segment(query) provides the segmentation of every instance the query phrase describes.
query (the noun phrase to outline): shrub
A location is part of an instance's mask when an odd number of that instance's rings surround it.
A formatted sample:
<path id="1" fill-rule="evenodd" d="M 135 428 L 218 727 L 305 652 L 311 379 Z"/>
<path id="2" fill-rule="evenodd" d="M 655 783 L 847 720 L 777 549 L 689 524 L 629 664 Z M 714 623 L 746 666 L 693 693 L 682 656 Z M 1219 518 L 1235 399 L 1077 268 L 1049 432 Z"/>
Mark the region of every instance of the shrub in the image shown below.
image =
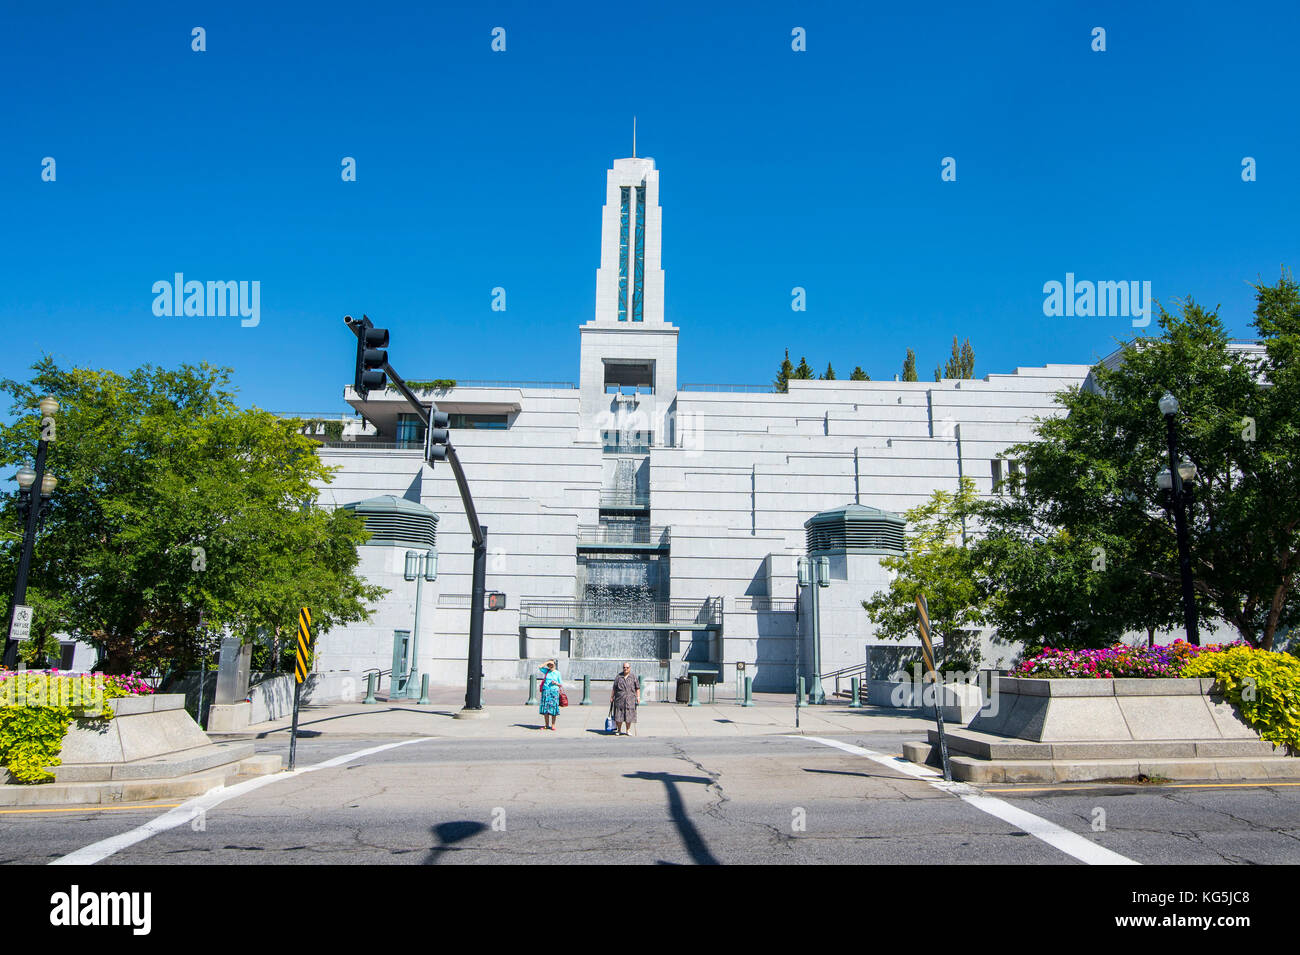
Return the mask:
<path id="1" fill-rule="evenodd" d="M 1300 661 L 1290 654 L 1256 649 L 1245 646 L 1235 646 L 1221 652 L 1203 655 L 1189 663 L 1183 673 L 1187 676 L 1213 676 L 1219 690 L 1227 700 L 1238 707 L 1244 719 L 1259 732 L 1262 739 L 1284 746 L 1294 755 L 1300 752 Z"/>
<path id="2" fill-rule="evenodd" d="M 92 726 L 111 720 L 114 714 L 107 701 L 111 699 L 152 693 L 152 689 L 136 674 L 106 677 L 83 674 L 36 671 L 17 672 L 0 671 L 0 764 L 6 765 L 13 778 L 22 783 L 38 783 L 54 779 L 46 768 L 59 765 L 62 742 L 72 722 Z"/>

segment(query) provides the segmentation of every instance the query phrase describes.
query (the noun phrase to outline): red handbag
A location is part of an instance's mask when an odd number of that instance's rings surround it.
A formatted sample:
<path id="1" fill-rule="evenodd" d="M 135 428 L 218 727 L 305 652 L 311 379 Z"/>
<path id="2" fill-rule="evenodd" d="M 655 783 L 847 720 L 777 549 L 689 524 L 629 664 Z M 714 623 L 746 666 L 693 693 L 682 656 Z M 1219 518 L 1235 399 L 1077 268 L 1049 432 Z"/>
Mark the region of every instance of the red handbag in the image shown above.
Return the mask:
<path id="1" fill-rule="evenodd" d="M 563 708 L 569 705 L 568 697 L 561 688 L 559 695 L 559 706 Z"/>

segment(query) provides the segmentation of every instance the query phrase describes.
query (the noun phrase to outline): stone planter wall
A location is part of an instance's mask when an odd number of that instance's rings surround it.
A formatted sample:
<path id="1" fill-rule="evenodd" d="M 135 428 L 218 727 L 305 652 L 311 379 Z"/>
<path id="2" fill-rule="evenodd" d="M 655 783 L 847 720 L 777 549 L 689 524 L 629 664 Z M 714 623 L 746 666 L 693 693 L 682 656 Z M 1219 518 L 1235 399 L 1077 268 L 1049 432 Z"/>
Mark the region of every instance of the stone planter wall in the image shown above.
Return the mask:
<path id="1" fill-rule="evenodd" d="M 1110 679 L 1043 679 L 998 677 L 994 685 L 997 704 L 990 713 L 977 715 L 967 727 L 972 731 L 1037 742 L 1070 741 L 1180 740 L 1258 740 L 1258 733 L 1243 721 L 1234 706 L 1212 692 L 1213 678 L 1160 679 L 1122 678 Z"/>

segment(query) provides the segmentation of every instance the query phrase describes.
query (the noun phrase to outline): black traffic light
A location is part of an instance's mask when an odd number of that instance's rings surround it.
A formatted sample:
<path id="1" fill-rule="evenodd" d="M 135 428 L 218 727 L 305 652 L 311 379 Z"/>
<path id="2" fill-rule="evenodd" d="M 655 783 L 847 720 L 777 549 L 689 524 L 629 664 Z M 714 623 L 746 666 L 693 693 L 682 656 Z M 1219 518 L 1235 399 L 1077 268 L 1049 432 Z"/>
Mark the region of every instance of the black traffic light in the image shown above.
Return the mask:
<path id="1" fill-rule="evenodd" d="M 486 593 L 487 600 L 485 609 L 489 611 L 496 611 L 506 609 L 506 594 L 502 592 L 494 592 Z"/>
<path id="2" fill-rule="evenodd" d="M 430 414 L 430 422 L 426 436 L 426 460 L 431 464 L 435 461 L 441 461 L 446 459 L 450 434 L 448 429 L 449 415 L 445 412 L 435 411 Z"/>
<path id="3" fill-rule="evenodd" d="M 375 327 L 368 317 L 364 316 L 359 322 L 350 318 L 344 319 L 358 331 L 354 385 L 354 389 L 364 401 L 371 390 L 384 390 L 387 384 L 386 375 L 383 369 L 387 362 L 387 347 L 389 340 L 389 330 Z"/>

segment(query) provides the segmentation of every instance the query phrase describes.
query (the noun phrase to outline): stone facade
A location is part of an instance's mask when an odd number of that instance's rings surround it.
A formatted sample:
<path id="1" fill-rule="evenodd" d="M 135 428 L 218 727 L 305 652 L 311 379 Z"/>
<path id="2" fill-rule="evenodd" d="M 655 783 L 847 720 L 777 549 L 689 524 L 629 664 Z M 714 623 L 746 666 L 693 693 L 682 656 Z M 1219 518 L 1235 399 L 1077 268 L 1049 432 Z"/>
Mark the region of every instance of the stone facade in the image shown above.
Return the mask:
<path id="1" fill-rule="evenodd" d="M 508 594 L 508 610 L 486 614 L 484 658 L 488 680 L 520 679 L 540 659 L 559 655 L 574 673 L 601 643 L 586 632 L 530 625 L 537 600 L 608 603 L 622 612 L 664 605 L 668 620 L 690 618 L 693 607 L 714 608 L 721 621 L 711 629 L 691 626 L 608 636 L 609 661 L 632 646 L 647 660 L 671 650 L 672 668 L 712 671 L 729 684 L 740 661 L 761 690 L 790 690 L 797 670 L 810 672 L 807 595 L 798 593 L 795 562 L 805 551 L 804 522 L 818 512 L 856 502 L 899 514 L 968 475 L 985 496 L 1012 465 L 1001 459 L 1009 445 L 1032 437 L 1033 417 L 1055 414 L 1054 393 L 1085 381 L 1087 364 L 1047 365 L 968 381 L 790 381 L 788 393 L 678 382 L 679 329 L 665 322 L 658 178 L 653 159 L 617 160 L 608 174 L 594 319 L 581 326 L 577 385 L 468 384 L 427 395 L 455 418 L 452 439 L 464 463 L 489 541 L 488 588 Z M 471 538 L 449 467 L 428 468 L 419 447 L 393 448 L 404 403 L 392 390 L 363 401 L 348 387 L 344 398 L 367 422 L 319 451 L 324 463 L 342 469 L 322 493 L 322 505 L 338 506 L 389 493 L 423 504 L 438 515 L 439 580 L 424 586 L 418 666 L 436 682 L 464 681 L 471 566 Z M 394 631 L 412 628 L 415 585 L 402 579 L 403 546 L 364 547 L 362 572 L 391 591 L 369 621 L 321 636 L 318 670 L 390 668 Z M 831 584 L 820 592 L 823 672 L 861 663 L 874 634 L 860 602 L 888 582 L 877 556 L 847 555 L 832 562 Z M 635 197 L 644 185 L 644 209 L 632 198 L 623 230 L 623 196 Z"/>

